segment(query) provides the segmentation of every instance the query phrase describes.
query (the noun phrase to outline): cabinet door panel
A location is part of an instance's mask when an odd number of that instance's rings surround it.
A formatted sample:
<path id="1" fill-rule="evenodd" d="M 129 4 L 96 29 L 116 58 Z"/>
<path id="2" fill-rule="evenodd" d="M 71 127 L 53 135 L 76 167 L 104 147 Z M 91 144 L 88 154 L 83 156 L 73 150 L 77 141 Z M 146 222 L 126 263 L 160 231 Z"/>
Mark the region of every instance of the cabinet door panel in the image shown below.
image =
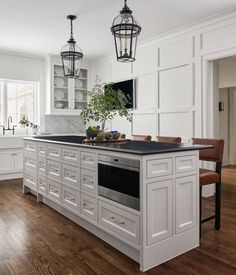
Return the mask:
<path id="1" fill-rule="evenodd" d="M 176 179 L 176 230 L 176 234 L 177 234 L 192 228 L 192 227 L 196 226 L 197 222 L 197 213 L 198 209 L 196 207 L 196 201 L 198 196 L 197 183 L 197 176 L 187 176 L 189 177 L 185 177 Z"/>
<path id="2" fill-rule="evenodd" d="M 5 173 L 9 173 L 13 171 L 13 152 L 0 152 L 0 174 Z"/>
<path id="3" fill-rule="evenodd" d="M 22 172 L 23 170 L 23 151 L 18 151 L 14 153 L 14 171 L 17 172 Z"/>
<path id="4" fill-rule="evenodd" d="M 150 245 L 154 243 L 169 237 L 172 235 L 172 216 L 173 218 L 172 209 L 172 180 L 165 180 L 167 181 L 151 183 L 147 185 L 147 207 L 148 211 L 147 216 L 148 227 L 147 238 L 147 244 Z"/>

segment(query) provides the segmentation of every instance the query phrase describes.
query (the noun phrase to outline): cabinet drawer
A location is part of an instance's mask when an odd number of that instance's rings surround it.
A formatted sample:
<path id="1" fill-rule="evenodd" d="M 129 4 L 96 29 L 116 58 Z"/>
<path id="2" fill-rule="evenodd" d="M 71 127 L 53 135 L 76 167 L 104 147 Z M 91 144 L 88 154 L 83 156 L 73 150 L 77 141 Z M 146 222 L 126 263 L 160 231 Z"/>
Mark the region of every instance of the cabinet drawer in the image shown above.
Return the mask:
<path id="1" fill-rule="evenodd" d="M 38 143 L 38 154 L 42 156 L 46 156 L 46 143 Z"/>
<path id="2" fill-rule="evenodd" d="M 41 174 L 46 176 L 46 159 L 42 157 L 38 157 L 38 172 Z"/>
<path id="3" fill-rule="evenodd" d="M 182 156 L 176 157 L 175 172 L 178 173 L 182 173 L 196 170 L 197 168 L 197 159 L 196 155 L 188 155 L 186 156 Z"/>
<path id="4" fill-rule="evenodd" d="M 97 206 L 96 199 L 86 194 L 82 193 L 81 194 L 81 214 L 82 214 L 86 216 L 90 219 L 96 221 L 97 211 Z"/>
<path id="5" fill-rule="evenodd" d="M 147 179 L 155 178 L 157 177 L 171 175 L 172 173 L 172 158 L 162 158 L 164 159 L 148 160 L 147 163 L 147 176 L 146 174 Z"/>
<path id="6" fill-rule="evenodd" d="M 34 170 L 35 172 L 37 167 L 36 154 L 25 151 L 24 156 L 24 166 L 27 170 L 27 168 Z"/>
<path id="7" fill-rule="evenodd" d="M 75 212 L 79 212 L 80 206 L 80 193 L 78 191 L 67 186 L 64 186 L 63 184 L 62 191 L 62 202 L 65 207 L 74 210 Z"/>
<path id="8" fill-rule="evenodd" d="M 42 175 L 38 175 L 38 182 L 37 180 L 38 184 L 38 193 L 45 195 L 46 195 L 47 191 L 46 193 L 46 187 L 47 183 L 46 181 L 46 177 Z"/>
<path id="9" fill-rule="evenodd" d="M 69 186 L 73 187 L 77 189 L 79 189 L 79 168 L 77 166 L 73 166 L 68 164 L 64 164 L 63 162 L 62 167 L 62 182 L 69 185 Z"/>
<path id="10" fill-rule="evenodd" d="M 50 177 L 56 180 L 61 181 L 61 163 L 59 162 L 54 161 L 50 160 L 47 160 L 47 173 L 48 177 Z"/>
<path id="11" fill-rule="evenodd" d="M 78 166 L 79 164 L 79 150 L 76 149 L 71 147 L 67 148 L 68 147 L 63 147 L 62 150 L 62 160 L 70 163 L 74 163 L 73 164 Z"/>
<path id="12" fill-rule="evenodd" d="M 61 159 L 61 147 L 57 145 L 58 146 L 51 145 L 47 145 L 47 156 L 50 158 L 57 159 Z"/>
<path id="13" fill-rule="evenodd" d="M 34 171 L 25 170 L 24 175 L 24 185 L 32 189 L 32 190 L 37 191 L 37 178 L 36 173 L 32 172 Z"/>
<path id="14" fill-rule="evenodd" d="M 32 141 L 25 141 L 24 144 L 24 148 L 25 150 L 31 152 L 35 152 L 36 154 L 37 150 L 37 143 Z"/>
<path id="15" fill-rule="evenodd" d="M 94 194 L 96 193 L 97 180 L 96 179 L 96 171 L 89 170 L 83 169 L 81 169 L 81 190 L 84 190 L 90 192 Z"/>
<path id="16" fill-rule="evenodd" d="M 132 213 L 130 213 L 114 206 L 99 200 L 98 202 L 99 208 L 98 206 L 99 215 L 98 222 L 102 225 L 106 227 L 111 230 L 117 234 L 126 238 L 129 240 L 138 244 L 139 243 L 140 221 L 139 216 L 137 216 Z"/>
<path id="17" fill-rule="evenodd" d="M 56 182 L 49 179 L 47 181 L 47 185 L 48 197 L 55 201 L 60 202 L 61 202 L 61 184 Z"/>
<path id="18" fill-rule="evenodd" d="M 81 152 L 81 167 L 86 168 L 84 169 L 89 168 L 87 169 L 92 168 L 96 168 L 96 154 L 91 153 L 87 152 Z"/>

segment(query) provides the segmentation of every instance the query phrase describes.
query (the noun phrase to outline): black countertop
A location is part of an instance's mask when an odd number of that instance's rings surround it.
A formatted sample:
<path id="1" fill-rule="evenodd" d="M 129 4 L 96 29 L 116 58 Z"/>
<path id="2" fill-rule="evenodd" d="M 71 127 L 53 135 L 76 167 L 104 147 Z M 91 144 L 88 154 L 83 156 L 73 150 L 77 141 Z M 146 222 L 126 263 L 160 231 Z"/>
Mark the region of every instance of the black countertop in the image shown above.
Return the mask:
<path id="1" fill-rule="evenodd" d="M 78 136 L 37 136 L 33 137 L 29 137 L 23 138 L 27 140 L 55 143 L 63 145 L 77 146 L 85 148 L 104 150 L 118 152 L 133 154 L 140 155 L 144 155 L 159 154 L 175 152 L 195 150 L 210 148 L 213 148 L 213 146 L 200 145 L 184 144 L 178 144 L 158 143 L 154 141 L 149 142 L 139 141 L 132 141 L 109 143 L 83 144 L 83 141 L 86 137 Z"/>

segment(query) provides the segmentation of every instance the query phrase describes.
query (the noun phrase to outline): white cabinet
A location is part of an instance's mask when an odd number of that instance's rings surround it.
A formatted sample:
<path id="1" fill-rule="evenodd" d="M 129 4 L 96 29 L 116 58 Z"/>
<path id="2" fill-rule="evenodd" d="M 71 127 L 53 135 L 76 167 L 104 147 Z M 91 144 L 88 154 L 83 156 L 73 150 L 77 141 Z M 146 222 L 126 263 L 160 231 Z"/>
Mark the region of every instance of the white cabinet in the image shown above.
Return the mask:
<path id="1" fill-rule="evenodd" d="M 14 164 L 13 165 L 14 161 L 13 154 L 12 152 L 4 151 L 0 151 L 0 171 L 1 175 L 3 173 L 8 173 L 12 172 Z"/>
<path id="2" fill-rule="evenodd" d="M 92 220 L 96 221 L 97 215 L 97 205 L 96 198 L 90 196 L 84 193 L 81 193 L 81 214 Z"/>
<path id="3" fill-rule="evenodd" d="M 177 177 L 175 186 L 176 190 L 175 189 L 176 197 L 176 203 L 175 207 L 176 211 L 176 223 L 175 227 L 176 233 L 177 234 L 192 228 L 196 226 L 197 222 L 197 198 L 196 194 L 198 194 L 198 185 L 197 176 L 187 176 L 185 177 L 178 178 Z"/>
<path id="4" fill-rule="evenodd" d="M 88 88 L 88 69 L 82 68 L 81 69 L 79 78 L 76 79 L 64 77 L 64 73 L 62 64 L 60 58 L 56 57 L 51 57 L 48 61 L 48 68 L 47 73 L 49 73 L 48 82 L 47 89 L 48 87 L 47 109 L 47 113 L 52 114 L 78 114 L 78 111 L 86 107 L 87 103 L 87 94 L 86 92 Z"/>
<path id="5" fill-rule="evenodd" d="M 99 200 L 98 203 L 98 207 L 99 215 L 98 222 L 115 233 L 133 242 L 138 243 L 140 242 L 139 233 L 140 235 L 140 223 L 139 216 L 135 215 L 132 213 L 130 213 L 112 205 Z"/>
<path id="6" fill-rule="evenodd" d="M 164 239 L 169 237 L 173 234 L 172 230 L 173 210 L 172 212 L 173 184 L 172 180 L 168 180 L 164 181 L 159 181 L 152 183 L 147 184 L 147 226 L 148 230 L 147 235 L 147 244 L 150 245 Z"/>
<path id="7" fill-rule="evenodd" d="M 0 150 L 0 174 L 12 173 L 17 172 L 22 172 L 23 170 L 23 151 L 21 150 Z"/>

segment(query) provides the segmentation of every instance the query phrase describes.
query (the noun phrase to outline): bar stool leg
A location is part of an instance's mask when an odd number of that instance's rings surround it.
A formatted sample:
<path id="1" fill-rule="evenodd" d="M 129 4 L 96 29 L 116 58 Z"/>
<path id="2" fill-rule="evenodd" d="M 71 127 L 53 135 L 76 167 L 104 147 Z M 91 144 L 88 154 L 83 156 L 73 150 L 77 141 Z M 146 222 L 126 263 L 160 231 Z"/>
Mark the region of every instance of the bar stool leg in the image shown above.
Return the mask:
<path id="1" fill-rule="evenodd" d="M 216 183 L 216 187 L 215 200 L 215 229 L 218 230 L 220 229 L 221 221 L 221 212 L 220 214 L 221 210 L 221 183 L 219 182 L 220 183 Z"/>
<path id="2" fill-rule="evenodd" d="M 201 239 L 201 226 L 202 222 L 201 224 L 202 212 L 202 187 L 200 184 L 199 197 L 199 236 Z"/>

